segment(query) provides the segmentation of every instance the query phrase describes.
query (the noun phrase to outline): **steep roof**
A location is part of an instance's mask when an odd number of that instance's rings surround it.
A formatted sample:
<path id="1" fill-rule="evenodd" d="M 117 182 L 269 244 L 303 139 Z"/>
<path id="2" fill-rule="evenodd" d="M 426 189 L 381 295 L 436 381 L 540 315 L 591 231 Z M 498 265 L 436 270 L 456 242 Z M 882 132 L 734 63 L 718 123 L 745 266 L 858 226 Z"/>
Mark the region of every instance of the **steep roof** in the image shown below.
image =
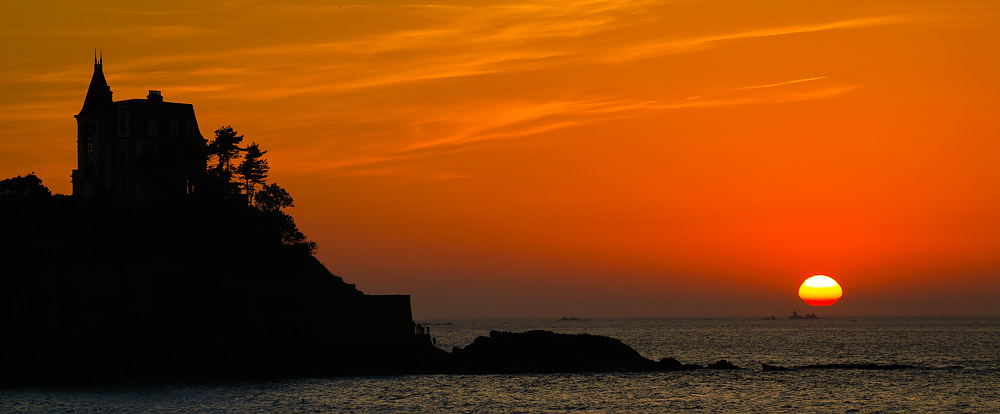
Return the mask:
<path id="1" fill-rule="evenodd" d="M 78 115 L 85 115 L 98 112 L 103 108 L 112 103 L 112 93 L 103 73 L 102 62 L 95 60 L 94 72 L 88 90 L 83 107 Z"/>

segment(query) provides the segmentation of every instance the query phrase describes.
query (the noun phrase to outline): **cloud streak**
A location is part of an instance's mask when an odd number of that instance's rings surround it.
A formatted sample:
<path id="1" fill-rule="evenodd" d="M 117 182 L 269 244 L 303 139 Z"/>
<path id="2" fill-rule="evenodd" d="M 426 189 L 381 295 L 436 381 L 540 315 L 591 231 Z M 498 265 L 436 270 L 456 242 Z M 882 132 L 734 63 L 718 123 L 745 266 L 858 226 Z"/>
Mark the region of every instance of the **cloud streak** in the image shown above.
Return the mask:
<path id="1" fill-rule="evenodd" d="M 460 113 L 454 113 L 445 118 L 427 118 L 410 125 L 408 129 L 419 130 L 425 124 L 448 123 L 447 131 L 436 131 L 432 136 L 393 148 L 388 148 L 380 154 L 351 159 L 342 159 L 325 165 L 321 162 L 314 164 L 311 169 L 339 170 L 346 174 L 358 174 L 361 170 L 366 175 L 392 174 L 401 170 L 396 167 L 387 167 L 386 163 L 409 161 L 445 152 L 453 152 L 468 149 L 469 145 L 488 141 L 529 138 L 546 132 L 611 120 L 654 115 L 659 112 L 686 109 L 705 109 L 736 106 L 787 103 L 836 97 L 860 89 L 855 85 L 825 85 L 804 89 L 799 85 L 810 81 L 828 79 L 824 77 L 815 77 L 755 86 L 735 88 L 708 98 L 685 99 L 676 101 L 632 101 L 624 99 L 529 102 L 525 101 L 505 102 Z M 797 89 L 765 94 L 756 93 L 762 89 L 780 88 L 791 87 Z M 380 165 L 384 167 L 374 168 L 370 165 Z"/>
<path id="2" fill-rule="evenodd" d="M 836 30 L 860 28 L 906 23 L 919 20 L 916 16 L 897 15 L 850 19 L 831 22 L 807 25 L 792 25 L 750 30 L 740 32 L 672 40 L 672 39 L 645 42 L 635 46 L 629 47 L 603 57 L 604 61 L 611 63 L 618 63 L 651 58 L 672 54 L 700 50 L 718 43 L 729 41 L 791 35 Z"/>
<path id="3" fill-rule="evenodd" d="M 919 20 L 915 15 L 872 16 L 809 24 L 777 24 L 727 33 L 696 35 L 685 31 L 655 30 L 655 36 L 637 36 L 636 27 L 649 28 L 660 24 L 650 11 L 673 7 L 660 1 L 586 0 L 504 5 L 349 5 L 343 9 L 325 4 L 302 4 L 289 7 L 253 2 L 217 6 L 209 15 L 225 12 L 233 16 L 231 21 L 178 20 L 175 24 L 155 19 L 166 10 L 118 10 L 116 14 L 150 16 L 150 24 L 124 26 L 131 35 L 166 41 L 164 50 L 133 55 L 128 60 L 107 56 L 106 74 L 119 100 L 149 88 L 161 89 L 173 99 L 197 103 L 199 108 L 263 108 L 276 105 L 287 126 L 258 127 L 271 133 L 318 133 L 308 146 L 288 143 L 290 150 L 310 161 L 298 163 L 294 168 L 349 170 L 387 162 L 406 161 L 464 148 L 479 142 L 516 139 L 616 118 L 641 116 L 658 111 L 786 102 L 832 97 L 849 92 L 857 86 L 833 85 L 825 75 L 744 86 L 684 99 L 655 96 L 608 99 L 614 92 L 590 89 L 581 83 L 575 91 L 534 93 L 530 88 L 547 85 L 519 85 L 516 77 L 528 72 L 553 77 L 625 64 L 640 65 L 644 59 L 714 47 L 730 41 L 900 24 Z M 90 74 L 88 64 L 47 71 L 8 72 L 4 78 L 41 85 L 84 86 Z M 12 113 L 23 118 L 52 119 L 53 115 L 33 108 L 80 106 L 80 97 L 26 97 Z M 364 13 L 381 17 L 386 25 L 339 32 L 336 26 Z M 282 22 L 276 16 L 289 19 L 274 30 L 302 32 L 302 36 L 268 36 L 247 30 L 261 22 Z M 372 96 L 404 96 L 403 89 L 433 96 L 435 102 L 380 102 Z M 444 98 L 431 91 L 448 89 L 479 76 L 478 89 Z M 501 78 L 512 88 L 522 88 L 523 99 L 515 99 L 482 86 Z M 332 28 L 328 31 L 309 31 L 317 21 Z M 89 37 L 107 35 L 102 30 L 76 29 L 85 30 Z M 327 113 L 311 110 L 318 102 L 326 106 Z M 349 130 L 372 127 L 364 122 L 378 122 L 381 129 Z M 690 93 L 682 84 L 671 95 Z M 363 105 L 352 100 L 360 95 L 368 98 Z M 371 169 L 371 173 L 403 170 Z M 350 113 L 353 118 L 329 112 Z M 229 41 L 237 34 L 241 42 Z"/>
<path id="4" fill-rule="evenodd" d="M 860 18 L 808 25 L 785 25 L 726 34 L 649 41 L 620 48 L 610 33 L 628 26 L 641 16 L 650 2 L 609 1 L 545 2 L 539 5 L 513 6 L 408 6 L 424 12 L 446 10 L 447 25 L 374 33 L 354 38 L 294 43 L 282 42 L 208 52 L 195 48 L 137 58 L 124 62 L 109 62 L 111 80 L 150 79 L 151 71 L 182 70 L 189 75 L 179 87 L 191 91 L 221 91 L 230 99 L 263 101 L 305 95 L 333 95 L 426 81 L 440 81 L 474 76 L 544 70 L 568 64 L 585 65 L 627 62 L 699 49 L 727 41 L 913 22 L 916 17 L 904 15 Z M 214 35 L 197 26 L 136 26 L 131 29 L 152 36 L 187 36 Z M 74 79 L 79 69 L 68 69 L 55 72 L 25 75 L 35 81 L 68 82 Z M 596 48 L 583 39 L 606 37 L 614 42 Z M 317 8 L 312 12 L 333 15 L 343 11 L 320 6 L 298 6 Z M 291 66 L 286 62 L 311 62 L 307 65 Z M 264 86 L 259 83 L 262 76 L 271 78 Z M 581 41 L 566 42 L 567 38 Z"/>
<path id="5" fill-rule="evenodd" d="M 815 77 L 800 79 L 768 84 L 747 86 L 738 88 L 738 90 L 742 90 L 763 89 L 776 87 L 790 85 L 799 83 L 810 82 L 819 80 L 828 79 L 828 77 L 822 76 L 818 76 L 820 77 Z"/>

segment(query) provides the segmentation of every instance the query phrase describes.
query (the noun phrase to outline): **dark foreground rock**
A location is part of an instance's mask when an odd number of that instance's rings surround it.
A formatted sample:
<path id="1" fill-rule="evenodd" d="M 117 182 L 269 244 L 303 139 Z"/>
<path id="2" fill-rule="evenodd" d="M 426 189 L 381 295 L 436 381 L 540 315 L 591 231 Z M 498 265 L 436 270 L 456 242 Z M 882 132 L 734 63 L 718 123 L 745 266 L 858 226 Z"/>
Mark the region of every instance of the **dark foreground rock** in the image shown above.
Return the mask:
<path id="1" fill-rule="evenodd" d="M 457 371 L 467 373 L 483 373 L 568 372 L 653 371 L 659 367 L 656 363 L 642 356 L 632 348 L 614 338 L 585 334 L 568 335 L 538 330 L 520 333 L 492 331 L 487 337 L 479 337 L 466 347 L 453 349 L 452 356 Z"/>
<path id="2" fill-rule="evenodd" d="M 741 368 L 725 360 L 720 360 L 716 362 L 711 364 L 710 364 L 705 368 L 709 369 L 730 370 L 742 369 Z"/>
<path id="3" fill-rule="evenodd" d="M 614 338 L 587 334 L 562 334 L 539 330 L 520 333 L 493 331 L 486 337 L 479 337 L 471 344 L 463 348 L 454 348 L 451 354 L 453 373 L 523 373 L 534 372 L 545 373 L 568 372 L 629 372 L 674 371 L 701 369 L 740 369 L 724 359 L 706 366 L 682 363 L 672 358 L 665 358 L 655 362 L 642 356 L 631 347 Z"/>
<path id="4" fill-rule="evenodd" d="M 779 366 L 766 364 L 767 363 L 762 363 L 762 371 L 789 371 L 790 369 L 786 367 Z"/>
<path id="5" fill-rule="evenodd" d="M 670 357 L 666 357 L 661 359 L 658 363 L 658 369 L 664 371 L 679 371 L 686 370 L 703 369 L 704 367 L 700 365 L 694 364 L 684 364 L 674 358 Z"/>

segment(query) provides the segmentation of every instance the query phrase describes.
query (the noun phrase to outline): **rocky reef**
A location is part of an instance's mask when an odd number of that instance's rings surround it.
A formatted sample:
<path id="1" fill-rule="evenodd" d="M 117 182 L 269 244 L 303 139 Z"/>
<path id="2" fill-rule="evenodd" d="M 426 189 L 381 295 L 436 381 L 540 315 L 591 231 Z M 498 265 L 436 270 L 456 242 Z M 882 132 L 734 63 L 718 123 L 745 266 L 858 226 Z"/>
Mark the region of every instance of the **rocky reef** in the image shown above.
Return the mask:
<path id="1" fill-rule="evenodd" d="M 705 366 L 681 363 L 672 357 L 655 361 L 645 358 L 632 348 L 617 339 L 589 334 L 562 334 L 539 330 L 519 333 L 491 331 L 488 336 L 480 336 L 464 348 L 454 348 L 451 353 L 449 371 L 457 373 L 522 373 L 533 372 L 544 373 L 567 372 L 630 372 L 675 371 L 699 369 L 740 369 L 724 359 Z"/>
<path id="2" fill-rule="evenodd" d="M 806 319 L 810 320 L 819 319 L 824 319 L 817 316 L 815 313 L 803 315 L 798 314 L 797 311 L 793 311 L 792 315 L 787 318 L 790 319 L 794 319 L 792 320 L 801 319 Z"/>

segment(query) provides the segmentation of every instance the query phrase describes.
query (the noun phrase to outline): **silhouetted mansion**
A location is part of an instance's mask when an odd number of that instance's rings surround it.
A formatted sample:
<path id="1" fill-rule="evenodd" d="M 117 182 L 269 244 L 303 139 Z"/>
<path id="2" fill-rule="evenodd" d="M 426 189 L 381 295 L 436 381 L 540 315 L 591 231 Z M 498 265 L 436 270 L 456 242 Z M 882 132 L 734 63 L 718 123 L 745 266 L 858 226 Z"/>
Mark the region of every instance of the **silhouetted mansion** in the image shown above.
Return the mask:
<path id="1" fill-rule="evenodd" d="M 201 136 L 192 104 L 164 102 L 160 91 L 150 90 L 146 99 L 112 101 L 112 93 L 103 73 L 102 62 L 95 57 L 93 74 L 82 109 L 77 116 L 78 168 L 72 171 L 73 196 L 87 198 L 103 198 L 121 201 L 134 201 L 169 198 L 193 193 L 205 170 L 206 162 L 204 150 L 206 140 Z"/>

